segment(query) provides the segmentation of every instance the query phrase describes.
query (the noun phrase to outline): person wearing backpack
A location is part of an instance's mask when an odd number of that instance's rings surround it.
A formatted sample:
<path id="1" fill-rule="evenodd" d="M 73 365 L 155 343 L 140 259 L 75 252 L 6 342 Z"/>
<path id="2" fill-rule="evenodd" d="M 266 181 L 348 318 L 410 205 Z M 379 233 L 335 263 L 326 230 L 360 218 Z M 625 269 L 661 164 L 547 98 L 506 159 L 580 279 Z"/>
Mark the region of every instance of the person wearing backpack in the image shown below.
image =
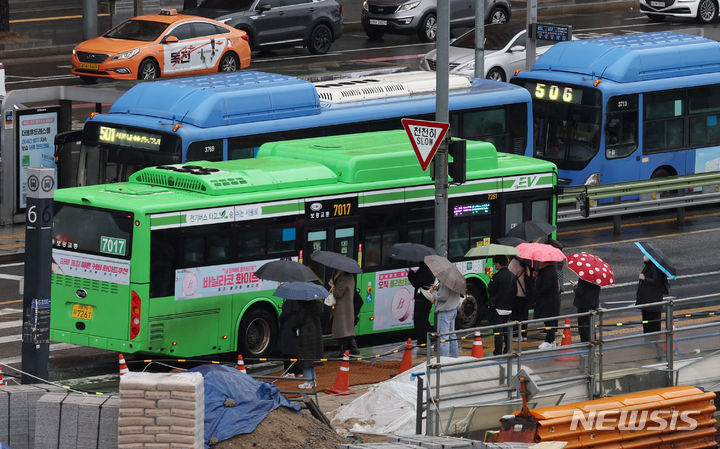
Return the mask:
<path id="1" fill-rule="evenodd" d="M 488 288 L 488 292 L 490 296 L 490 304 L 494 311 L 493 324 L 504 324 L 508 322 L 512 313 L 513 307 L 517 293 L 517 278 L 508 268 L 508 258 L 505 256 L 498 256 L 494 258 L 496 271 L 491 279 Z M 494 336 L 494 355 L 500 355 L 509 352 L 511 344 L 511 336 L 512 328 L 508 326 L 493 328 Z"/>

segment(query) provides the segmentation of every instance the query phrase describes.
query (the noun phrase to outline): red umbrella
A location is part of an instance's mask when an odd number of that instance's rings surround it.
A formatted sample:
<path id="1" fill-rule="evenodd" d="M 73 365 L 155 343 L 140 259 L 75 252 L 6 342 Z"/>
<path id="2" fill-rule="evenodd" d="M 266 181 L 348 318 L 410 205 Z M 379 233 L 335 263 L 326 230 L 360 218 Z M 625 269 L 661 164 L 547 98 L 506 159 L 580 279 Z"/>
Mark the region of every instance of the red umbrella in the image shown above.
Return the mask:
<path id="1" fill-rule="evenodd" d="M 588 282 L 603 286 L 615 284 L 614 274 L 612 268 L 600 258 L 594 255 L 584 252 L 572 254 L 568 256 L 567 263 L 569 268 L 578 275 L 578 277 Z"/>
<path id="2" fill-rule="evenodd" d="M 548 244 L 536 243 L 522 243 L 515 246 L 519 253 L 516 257 L 539 262 L 562 262 L 566 257 L 561 250 Z"/>

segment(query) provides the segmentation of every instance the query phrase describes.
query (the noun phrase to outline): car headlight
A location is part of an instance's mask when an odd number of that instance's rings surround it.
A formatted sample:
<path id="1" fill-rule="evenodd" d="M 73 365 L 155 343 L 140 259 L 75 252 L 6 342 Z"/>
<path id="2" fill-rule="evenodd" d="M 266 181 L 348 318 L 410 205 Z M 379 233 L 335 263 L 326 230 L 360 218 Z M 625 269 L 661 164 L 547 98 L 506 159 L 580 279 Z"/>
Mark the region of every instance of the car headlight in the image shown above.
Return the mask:
<path id="1" fill-rule="evenodd" d="M 450 71 L 454 72 L 474 72 L 475 64 L 475 63 L 474 59 L 471 60 L 463 64 L 459 65 Z"/>
<path id="2" fill-rule="evenodd" d="M 367 0 L 365 0 L 364 2 L 363 0 L 362 6 L 363 10 L 368 11 L 368 5 Z"/>
<path id="3" fill-rule="evenodd" d="M 115 55 L 112 59 L 115 60 L 128 59 L 134 56 L 139 53 L 140 49 L 138 48 Z"/>
<path id="4" fill-rule="evenodd" d="M 72 51 L 72 55 L 75 56 L 77 51 L 77 46 L 75 46 Z"/>
<path id="5" fill-rule="evenodd" d="M 406 11 L 413 9 L 418 6 L 420 2 L 418 1 L 414 1 L 416 2 L 406 3 L 402 5 L 398 8 L 397 12 L 401 12 Z"/>

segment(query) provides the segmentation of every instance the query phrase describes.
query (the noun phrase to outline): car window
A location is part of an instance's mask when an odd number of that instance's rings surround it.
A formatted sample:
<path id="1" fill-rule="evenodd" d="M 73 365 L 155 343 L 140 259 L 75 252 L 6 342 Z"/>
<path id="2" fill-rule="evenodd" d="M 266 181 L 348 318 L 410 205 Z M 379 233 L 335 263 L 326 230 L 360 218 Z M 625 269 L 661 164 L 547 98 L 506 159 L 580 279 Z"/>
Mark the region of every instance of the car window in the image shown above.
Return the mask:
<path id="1" fill-rule="evenodd" d="M 207 22 L 193 22 L 194 31 L 194 35 L 198 37 L 209 36 L 216 34 L 216 29 L 215 25 Z"/>
<path id="2" fill-rule="evenodd" d="M 285 6 L 290 6 L 294 5 L 305 4 L 310 3 L 310 0 L 285 0 Z"/>
<path id="3" fill-rule="evenodd" d="M 217 25 L 213 25 L 215 29 L 215 34 L 223 34 L 230 33 L 230 30 L 224 27 Z"/>
<path id="4" fill-rule="evenodd" d="M 182 40 L 194 38 L 195 36 L 193 29 L 192 23 L 183 23 L 171 30 L 169 34 L 175 36 L 178 40 Z"/>
<path id="5" fill-rule="evenodd" d="M 205 0 L 199 4 L 199 8 L 206 8 L 226 10 L 247 10 L 251 7 L 255 0 Z"/>
<path id="6" fill-rule="evenodd" d="M 108 32 L 103 36 L 109 38 L 145 41 L 155 41 L 169 25 L 165 23 L 143 20 L 135 20 L 131 19 L 122 23 Z"/>
<path id="7" fill-rule="evenodd" d="M 285 6 L 285 0 L 260 0 L 259 5 L 262 4 L 266 4 L 270 6 L 271 8 L 275 8 Z"/>

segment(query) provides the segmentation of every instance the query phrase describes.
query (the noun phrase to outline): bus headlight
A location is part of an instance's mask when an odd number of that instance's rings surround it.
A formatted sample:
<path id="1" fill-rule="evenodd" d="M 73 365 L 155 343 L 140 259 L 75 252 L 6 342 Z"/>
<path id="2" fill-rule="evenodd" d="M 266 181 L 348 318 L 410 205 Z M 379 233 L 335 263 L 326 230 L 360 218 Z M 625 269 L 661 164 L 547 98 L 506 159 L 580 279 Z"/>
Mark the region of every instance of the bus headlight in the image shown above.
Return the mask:
<path id="1" fill-rule="evenodd" d="M 600 183 L 600 173 L 598 172 L 599 173 L 594 173 L 589 176 L 588 177 L 585 182 L 584 185 L 599 185 Z"/>

